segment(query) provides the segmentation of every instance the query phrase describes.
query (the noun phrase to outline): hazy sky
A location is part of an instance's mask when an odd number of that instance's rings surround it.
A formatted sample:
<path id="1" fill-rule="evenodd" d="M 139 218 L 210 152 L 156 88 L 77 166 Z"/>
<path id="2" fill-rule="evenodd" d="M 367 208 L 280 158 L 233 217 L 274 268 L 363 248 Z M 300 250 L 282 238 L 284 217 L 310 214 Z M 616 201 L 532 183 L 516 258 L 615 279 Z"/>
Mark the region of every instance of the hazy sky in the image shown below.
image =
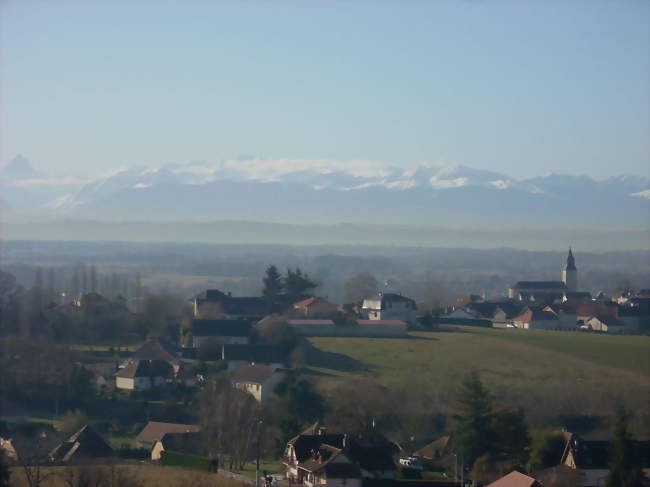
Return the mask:
<path id="1" fill-rule="evenodd" d="M 171 162 L 215 161 L 245 154 L 273 158 L 330 158 L 338 160 L 365 159 L 409 165 L 422 161 L 441 161 L 504 172 L 518 178 L 551 172 L 584 173 L 599 177 L 623 173 L 648 175 L 650 154 L 649 45 L 650 1 L 517 1 L 271 2 L 55 1 L 5 0 L 0 10 L 0 122 L 0 156 L 3 163 L 19 152 L 30 158 L 38 169 L 54 173 L 89 173 L 127 165 L 159 165 Z"/>

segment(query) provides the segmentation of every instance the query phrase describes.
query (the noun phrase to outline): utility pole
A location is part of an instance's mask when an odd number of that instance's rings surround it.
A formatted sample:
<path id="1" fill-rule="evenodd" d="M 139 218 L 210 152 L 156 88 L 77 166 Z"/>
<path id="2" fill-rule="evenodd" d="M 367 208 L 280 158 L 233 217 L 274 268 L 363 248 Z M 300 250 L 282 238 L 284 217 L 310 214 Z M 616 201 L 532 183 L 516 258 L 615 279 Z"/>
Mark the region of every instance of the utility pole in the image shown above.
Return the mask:
<path id="1" fill-rule="evenodd" d="M 261 427 L 264 421 L 260 418 L 258 421 L 257 435 L 257 439 L 256 466 L 255 487 L 259 487 L 260 464 L 260 454 L 261 432 Z"/>

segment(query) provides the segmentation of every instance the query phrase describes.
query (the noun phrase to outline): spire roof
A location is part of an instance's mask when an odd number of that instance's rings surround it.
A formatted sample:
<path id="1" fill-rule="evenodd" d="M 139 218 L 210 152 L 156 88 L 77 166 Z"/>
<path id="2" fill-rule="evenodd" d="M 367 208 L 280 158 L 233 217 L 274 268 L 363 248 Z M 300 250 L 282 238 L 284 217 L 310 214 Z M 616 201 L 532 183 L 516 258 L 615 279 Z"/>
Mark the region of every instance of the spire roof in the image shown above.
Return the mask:
<path id="1" fill-rule="evenodd" d="M 575 259 L 572 253 L 572 250 L 570 246 L 565 269 L 566 270 L 576 270 L 575 261 Z"/>

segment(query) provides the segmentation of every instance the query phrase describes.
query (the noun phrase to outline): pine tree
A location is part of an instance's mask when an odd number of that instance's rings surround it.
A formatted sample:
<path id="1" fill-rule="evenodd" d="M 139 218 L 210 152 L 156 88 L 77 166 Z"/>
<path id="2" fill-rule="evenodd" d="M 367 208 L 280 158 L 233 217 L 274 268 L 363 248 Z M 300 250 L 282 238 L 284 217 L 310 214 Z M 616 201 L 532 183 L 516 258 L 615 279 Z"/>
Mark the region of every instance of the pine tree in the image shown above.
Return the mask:
<path id="1" fill-rule="evenodd" d="M 628 430 L 629 415 L 622 407 L 617 413 L 617 419 L 614 438 L 612 456 L 612 461 L 606 483 L 606 487 L 634 487 L 642 485 L 644 475 L 635 443 Z"/>
<path id="2" fill-rule="evenodd" d="M 283 285 L 282 278 L 276 266 L 272 265 L 269 265 L 266 270 L 266 274 L 263 280 L 264 286 L 263 291 L 263 295 L 265 299 L 272 303 L 276 303 L 280 300 L 283 289 Z"/>
<path id="3" fill-rule="evenodd" d="M 285 294 L 288 302 L 293 303 L 298 301 L 307 297 L 307 292 L 317 287 L 317 284 L 309 278 L 307 274 L 303 274 L 299 267 L 294 270 L 288 269 L 284 282 Z"/>
<path id="4" fill-rule="evenodd" d="M 10 481 L 11 473 L 7 459 L 3 451 L 0 449 L 0 487 L 7 487 L 11 485 Z"/>
<path id="5" fill-rule="evenodd" d="M 477 373 L 472 371 L 462 382 L 459 403 L 459 413 L 453 416 L 458 424 L 455 434 L 465 464 L 470 465 L 479 457 L 491 451 L 494 444 L 495 437 L 492 427 L 493 416 L 492 409 L 492 403 L 488 392 L 484 387 Z"/>

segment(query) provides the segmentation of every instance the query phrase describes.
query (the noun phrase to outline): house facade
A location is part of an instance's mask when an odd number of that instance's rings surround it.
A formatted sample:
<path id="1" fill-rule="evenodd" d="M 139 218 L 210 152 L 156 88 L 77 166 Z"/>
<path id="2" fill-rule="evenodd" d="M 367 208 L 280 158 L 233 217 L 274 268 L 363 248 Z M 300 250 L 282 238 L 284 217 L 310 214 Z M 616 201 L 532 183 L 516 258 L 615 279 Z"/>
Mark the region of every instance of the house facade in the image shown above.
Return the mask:
<path id="1" fill-rule="evenodd" d="M 304 485 L 311 487 L 317 485 L 350 486 L 360 486 L 363 479 L 381 479 L 386 480 L 395 479 L 396 467 L 392 457 L 396 450 L 394 445 L 387 442 L 377 443 L 363 443 L 344 434 L 328 434 L 326 429 L 317 423 L 287 442 L 283 458 L 283 463 L 286 469 L 286 477 L 291 485 Z"/>
<path id="2" fill-rule="evenodd" d="M 275 367 L 266 365 L 250 365 L 239 369 L 233 374 L 232 382 L 233 386 L 252 395 L 259 403 L 265 403 L 275 398 L 274 387 L 283 379 L 285 375 Z"/>
<path id="3" fill-rule="evenodd" d="M 522 314 L 512 319 L 512 323 L 518 328 L 525 329 L 540 329 L 551 330 L 558 329 L 560 324 L 557 314 L 548 307 L 541 309 L 529 309 Z"/>
<path id="4" fill-rule="evenodd" d="M 416 313 L 417 307 L 415 301 L 400 294 L 390 293 L 380 293 L 372 298 L 364 299 L 361 311 L 363 316 L 369 320 L 397 320 L 412 324 L 416 323 Z"/>
<path id="5" fill-rule="evenodd" d="M 174 379 L 174 372 L 171 364 L 161 360 L 135 360 L 118 371 L 115 375 L 115 384 L 118 389 L 131 390 L 147 390 L 152 388 L 163 387 Z"/>
<path id="6" fill-rule="evenodd" d="M 217 342 L 221 344 L 237 344 L 244 345 L 249 343 L 249 338 L 252 329 L 252 325 L 250 321 L 229 319 L 194 319 L 192 322 L 192 346 L 195 348 L 200 348 L 205 344 L 211 341 Z"/>
<path id="7" fill-rule="evenodd" d="M 157 441 L 161 440 L 167 433 L 194 433 L 200 431 L 200 427 L 196 425 L 174 423 L 150 421 L 136 437 L 136 440 L 142 448 L 151 449 Z"/>

